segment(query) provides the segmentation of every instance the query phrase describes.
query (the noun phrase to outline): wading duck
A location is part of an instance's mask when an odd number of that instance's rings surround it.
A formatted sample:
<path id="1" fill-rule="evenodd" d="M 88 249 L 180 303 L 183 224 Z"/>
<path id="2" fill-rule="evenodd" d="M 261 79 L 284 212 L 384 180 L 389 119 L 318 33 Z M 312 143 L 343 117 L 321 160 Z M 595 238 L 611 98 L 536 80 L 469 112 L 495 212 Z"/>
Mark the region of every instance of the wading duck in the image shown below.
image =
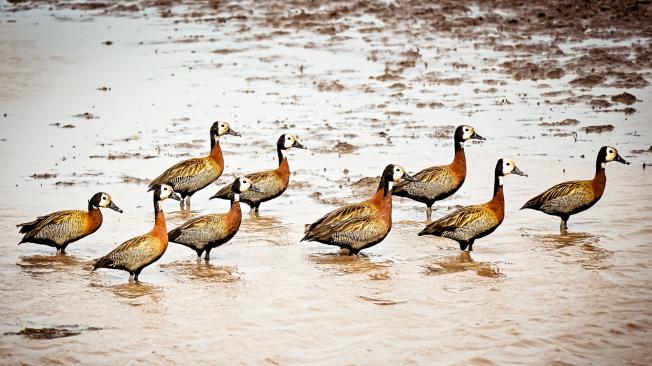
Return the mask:
<path id="1" fill-rule="evenodd" d="M 222 151 L 219 142 L 219 137 L 227 134 L 237 136 L 241 135 L 234 131 L 227 122 L 218 121 L 213 123 L 210 129 L 210 135 L 211 149 L 209 155 L 205 157 L 189 159 L 178 163 L 168 169 L 150 183 L 148 191 L 152 191 L 156 185 L 166 184 L 172 187 L 176 193 L 181 195 L 180 205 L 183 210 L 185 204 L 188 209 L 190 206 L 190 199 L 193 194 L 209 185 L 221 176 L 224 168 L 224 163 Z"/>
<path id="2" fill-rule="evenodd" d="M 431 218 L 432 206 L 435 201 L 443 200 L 456 192 L 462 185 L 466 177 L 466 162 L 464 148 L 464 142 L 470 139 L 486 140 L 476 133 L 474 127 L 463 125 L 457 127 L 454 134 L 454 142 L 455 154 L 452 163 L 442 166 L 434 166 L 420 171 L 414 175 L 415 182 L 405 181 L 396 185 L 393 190 L 394 195 L 408 198 L 426 204 L 427 208 L 426 212 L 428 221 Z"/>
<path id="3" fill-rule="evenodd" d="M 504 204 L 503 179 L 506 175 L 513 174 L 524 176 L 528 176 L 520 170 L 512 160 L 504 159 L 499 159 L 495 168 L 494 191 L 493 198 L 488 202 L 483 204 L 468 206 L 462 208 L 450 214 L 427 225 L 418 235 L 430 235 L 448 238 L 452 239 L 458 242 L 461 250 L 465 250 L 472 251 L 472 247 L 475 240 L 491 234 L 502 222 L 504 218 Z"/>
<path id="4" fill-rule="evenodd" d="M 241 195 L 245 192 L 251 191 L 255 192 L 260 190 L 247 178 L 243 177 L 238 177 L 231 185 L 232 193 L 230 210 L 224 214 L 212 214 L 198 217 L 190 220 L 168 233 L 168 237 L 169 241 L 184 245 L 194 250 L 200 258 L 205 250 L 205 260 L 208 261 L 211 250 L 231 240 L 239 230 L 242 216 L 239 200 Z"/>
<path id="5" fill-rule="evenodd" d="M 289 134 L 282 134 L 277 141 L 277 151 L 279 162 L 278 168 L 249 174 L 245 175 L 260 191 L 254 191 L 250 190 L 241 194 L 240 201 L 247 204 L 256 212 L 258 212 L 260 204 L 280 196 L 288 188 L 290 173 L 288 160 L 285 154 L 287 149 L 294 148 L 307 149 L 300 142 L 297 136 Z M 227 185 L 219 190 L 211 199 L 216 198 L 230 200 L 232 190 L 231 185 Z"/>
<path id="6" fill-rule="evenodd" d="M 168 198 L 177 200 L 181 200 L 180 196 L 175 193 L 170 185 L 163 184 L 154 186 L 153 200 L 155 216 L 155 224 L 151 231 L 143 235 L 135 237 L 123 243 L 115 249 L 103 257 L 97 260 L 92 271 L 102 268 L 125 270 L 130 273 L 130 279 L 137 281 L 141 270 L 156 261 L 165 253 L 168 245 L 168 238 L 165 217 L 163 211 L 160 207 L 160 202 Z"/>
<path id="7" fill-rule="evenodd" d="M 567 222 L 570 216 L 583 211 L 593 206 L 603 195 L 606 183 L 605 166 L 607 162 L 614 161 L 630 165 L 619 154 L 615 147 L 607 146 L 603 146 L 600 150 L 597 156 L 596 163 L 596 170 L 594 178 L 590 180 L 580 180 L 564 182 L 556 185 L 526 202 L 521 209 L 529 208 L 543 212 L 550 215 L 558 216 L 561 218 L 560 229 L 560 233 L 565 233 L 567 228 Z"/>
<path id="8" fill-rule="evenodd" d="M 20 232 L 25 234 L 19 244 L 28 242 L 50 246 L 56 248 L 57 252 L 65 253 L 67 245 L 91 234 L 99 229 L 103 221 L 103 216 L 99 208 L 108 208 L 122 213 L 123 211 L 116 206 L 109 194 L 102 192 L 97 192 L 88 202 L 88 211 L 78 210 L 71 210 L 61 211 L 42 216 L 31 222 L 19 224 Z"/>
<path id="9" fill-rule="evenodd" d="M 384 170 L 376 193 L 368 200 L 358 203 L 345 206 L 333 211 L 307 227 L 305 235 L 300 241 L 316 241 L 320 243 L 337 246 L 343 249 L 347 249 L 349 255 L 356 255 L 362 250 L 370 247 L 382 241 L 390 231 L 392 224 L 392 189 L 394 184 L 399 182 L 403 179 L 408 180 L 413 179 L 401 166 L 389 164 Z"/>

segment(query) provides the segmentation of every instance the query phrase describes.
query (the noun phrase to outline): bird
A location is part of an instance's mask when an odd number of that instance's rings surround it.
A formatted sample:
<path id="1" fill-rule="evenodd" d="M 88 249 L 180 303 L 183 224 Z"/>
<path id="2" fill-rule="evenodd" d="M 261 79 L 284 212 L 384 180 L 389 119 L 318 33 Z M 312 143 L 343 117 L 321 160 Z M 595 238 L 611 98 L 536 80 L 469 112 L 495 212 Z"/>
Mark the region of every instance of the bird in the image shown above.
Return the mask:
<path id="1" fill-rule="evenodd" d="M 605 190 L 606 180 L 605 167 L 607 162 L 614 161 L 629 165 L 630 163 L 624 160 L 619 154 L 616 148 L 609 146 L 603 146 L 598 153 L 596 161 L 596 171 L 593 179 L 589 180 L 579 180 L 563 182 L 552 187 L 526 202 L 521 209 L 532 209 L 540 211 L 553 216 L 559 216 L 561 220 L 560 227 L 560 233 L 566 233 L 567 227 L 567 222 L 571 215 L 587 210 L 600 200 Z"/>
<path id="2" fill-rule="evenodd" d="M 206 215 L 194 218 L 186 222 L 168 233 L 168 241 L 184 245 L 196 251 L 198 258 L 201 258 L 202 253 L 205 251 L 205 260 L 208 261 L 211 250 L 231 240 L 239 230 L 242 216 L 239 200 L 242 193 L 250 191 L 256 192 L 260 191 L 256 186 L 252 184 L 251 180 L 245 177 L 238 177 L 231 185 L 232 192 L 230 209 L 227 213 Z"/>
<path id="3" fill-rule="evenodd" d="M 404 181 L 396 185 L 393 190 L 393 194 L 397 196 L 409 198 L 426 204 L 426 210 L 427 220 L 431 220 L 432 206 L 435 201 L 442 200 L 452 195 L 461 187 L 465 180 L 466 176 L 466 162 L 464 148 L 464 142 L 470 139 L 485 140 L 485 138 L 477 134 L 472 126 L 462 125 L 456 128 L 454 135 L 454 142 L 455 154 L 452 163 L 442 166 L 435 166 L 424 169 L 413 175 L 415 180 L 414 182 Z"/>
<path id="4" fill-rule="evenodd" d="M 154 186 L 153 200 L 155 216 L 155 224 L 151 231 L 147 233 L 133 238 L 126 241 L 103 257 L 97 259 L 91 272 L 101 268 L 117 269 L 127 271 L 130 275 L 129 279 L 137 281 L 140 273 L 144 268 L 158 260 L 166 251 L 168 244 L 168 238 L 165 217 L 163 211 L 160 207 L 160 202 L 168 198 L 176 200 L 181 200 L 181 198 L 173 189 L 170 185 L 164 184 Z"/>
<path id="5" fill-rule="evenodd" d="M 228 135 L 240 136 L 240 134 L 232 129 L 228 122 L 220 121 L 215 121 L 210 128 L 210 137 L 211 149 L 209 155 L 204 157 L 185 160 L 178 163 L 169 168 L 149 184 L 148 191 L 152 191 L 156 185 L 166 184 L 172 187 L 181 197 L 180 206 L 182 210 L 184 207 L 190 208 L 190 199 L 193 194 L 209 185 L 221 176 L 224 168 L 224 161 L 222 151 L 219 142 L 219 136 Z"/>
<path id="6" fill-rule="evenodd" d="M 463 207 L 427 225 L 418 235 L 431 235 L 441 237 L 449 238 L 458 242 L 461 250 L 465 250 L 472 251 L 475 240 L 491 234 L 502 222 L 504 218 L 504 203 L 503 180 L 506 175 L 514 174 L 528 177 L 527 175 L 518 168 L 513 160 L 505 159 L 499 159 L 495 167 L 494 188 L 494 193 L 492 199 L 486 203 Z"/>
<path id="7" fill-rule="evenodd" d="M 376 192 L 370 199 L 342 207 L 327 214 L 307 227 L 304 236 L 300 241 L 314 241 L 325 244 L 337 246 L 348 251 L 348 255 L 357 255 L 362 250 L 379 243 L 385 238 L 391 229 L 392 223 L 392 189 L 394 184 L 404 180 L 414 180 L 400 165 L 389 164 L 384 169 Z"/>
<path id="8" fill-rule="evenodd" d="M 88 202 L 88 211 L 78 210 L 68 210 L 55 212 L 44 216 L 39 216 L 36 220 L 29 222 L 15 225 L 20 228 L 20 233 L 25 234 L 19 243 L 28 242 L 50 246 L 56 248 L 57 252 L 65 254 L 66 246 L 97 231 L 100 227 L 103 221 L 103 216 L 99 207 L 108 208 L 121 213 L 123 212 L 113 201 L 110 195 L 104 192 L 98 192 L 92 196 Z"/>
<path id="9" fill-rule="evenodd" d="M 279 162 L 279 166 L 275 169 L 252 173 L 245 175 L 246 178 L 250 179 L 255 186 L 259 188 L 259 192 L 251 191 L 243 192 L 240 196 L 240 201 L 246 204 L 257 213 L 262 202 L 268 201 L 280 196 L 288 188 L 290 173 L 289 166 L 285 151 L 291 148 L 307 149 L 301 143 L 296 135 L 288 134 L 282 134 L 277 141 L 277 151 Z M 232 191 L 231 184 L 223 187 L 215 194 L 210 199 L 216 198 L 230 200 Z"/>

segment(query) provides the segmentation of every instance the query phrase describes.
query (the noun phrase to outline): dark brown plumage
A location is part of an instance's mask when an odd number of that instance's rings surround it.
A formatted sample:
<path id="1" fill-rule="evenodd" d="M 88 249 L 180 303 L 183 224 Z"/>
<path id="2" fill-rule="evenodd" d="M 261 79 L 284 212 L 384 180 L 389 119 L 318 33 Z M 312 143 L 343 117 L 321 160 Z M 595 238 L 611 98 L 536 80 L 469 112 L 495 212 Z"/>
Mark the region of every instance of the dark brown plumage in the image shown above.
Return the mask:
<path id="1" fill-rule="evenodd" d="M 466 250 L 471 251 L 475 240 L 491 234 L 502 222 L 504 218 L 504 208 L 503 177 L 509 174 L 528 176 L 518 169 L 513 161 L 505 159 L 499 159 L 496 165 L 494 183 L 494 193 L 492 199 L 488 202 L 483 204 L 468 206 L 462 208 L 427 225 L 418 235 L 430 235 L 443 237 L 452 239 L 458 242 L 461 250 Z"/>
<path id="2" fill-rule="evenodd" d="M 93 233 L 99 229 L 103 221 L 103 216 L 99 207 L 106 207 L 119 212 L 123 211 L 115 205 L 108 193 L 98 192 L 88 201 L 88 211 L 76 210 L 69 210 L 56 212 L 51 214 L 39 217 L 34 221 L 17 225 L 20 229 L 20 233 L 25 234 L 19 243 L 29 242 L 39 244 L 55 247 L 58 252 L 65 253 L 66 246 Z"/>
<path id="3" fill-rule="evenodd" d="M 622 158 L 614 147 L 609 146 L 605 146 L 600 149 L 596 159 L 596 171 L 593 179 L 589 180 L 581 180 L 569 181 L 558 184 L 526 202 L 521 209 L 529 208 L 562 218 L 561 219 L 560 228 L 560 233 L 565 233 L 567 228 L 567 222 L 570 216 L 588 209 L 598 202 L 603 195 L 606 184 L 605 166 L 607 162 L 613 161 L 617 161 L 624 164 L 630 164 Z"/>
<path id="4" fill-rule="evenodd" d="M 393 190 L 393 194 L 397 196 L 409 198 L 426 204 L 427 208 L 426 212 L 427 219 L 431 219 L 432 207 L 435 201 L 443 200 L 456 192 L 462 185 L 466 177 L 466 163 L 463 142 L 472 139 L 485 140 L 483 137 L 479 136 L 471 126 L 462 125 L 457 127 L 454 134 L 454 141 L 455 153 L 454 158 L 451 164 L 443 166 L 434 166 L 420 171 L 414 175 L 414 181 L 405 181 L 396 185 Z"/>
<path id="5" fill-rule="evenodd" d="M 340 208 L 326 215 L 307 227 L 305 235 L 300 241 L 315 241 L 325 244 L 337 246 L 343 249 L 347 249 L 350 255 L 357 255 L 359 251 L 370 247 L 382 241 L 387 235 L 391 229 L 392 223 L 392 185 L 402 179 L 408 180 L 413 179 L 402 167 L 390 164 L 384 170 L 376 193 L 368 200 Z"/>
<path id="6" fill-rule="evenodd" d="M 229 211 L 224 214 L 211 214 L 191 219 L 168 233 L 168 237 L 169 241 L 184 245 L 192 249 L 196 252 L 199 258 L 205 250 L 205 260 L 208 262 L 211 250 L 231 240 L 239 230 L 242 216 L 239 200 L 241 194 L 250 190 L 255 191 L 260 190 L 252 184 L 250 179 L 243 177 L 239 177 L 232 184 L 231 206 Z"/>
<path id="7" fill-rule="evenodd" d="M 188 209 L 190 206 L 190 199 L 193 194 L 209 185 L 221 176 L 224 168 L 224 162 L 221 148 L 219 142 L 219 137 L 228 134 L 236 136 L 240 136 L 240 134 L 231 129 L 230 125 L 226 122 L 217 121 L 211 126 L 210 133 L 211 149 L 209 155 L 204 157 L 185 160 L 178 163 L 169 168 L 163 173 L 152 181 L 149 186 L 148 191 L 153 190 L 155 186 L 163 184 L 170 185 L 181 197 L 180 205 L 183 210 L 185 204 Z"/>
<path id="8" fill-rule="evenodd" d="M 247 174 L 245 177 L 251 180 L 254 185 L 259 188 L 259 192 L 249 191 L 240 195 L 240 201 L 247 204 L 256 212 L 258 212 L 260 204 L 280 196 L 288 188 L 290 173 L 288 161 L 284 152 L 291 148 L 307 149 L 299 142 L 297 135 L 282 134 L 277 141 L 277 152 L 279 160 L 279 165 L 276 169 Z M 219 190 L 211 199 L 216 198 L 231 200 L 231 185 L 226 185 Z"/>
<path id="9" fill-rule="evenodd" d="M 153 195 L 155 218 L 155 224 L 151 231 L 147 233 L 131 239 L 123 243 L 103 257 L 96 260 L 95 264 L 92 271 L 102 268 L 118 269 L 128 271 L 131 279 L 138 281 L 138 277 L 142 269 L 155 262 L 165 253 L 168 243 L 168 238 L 165 217 L 159 203 L 168 198 L 180 200 L 180 196 L 176 194 L 170 186 L 164 184 L 155 186 Z"/>

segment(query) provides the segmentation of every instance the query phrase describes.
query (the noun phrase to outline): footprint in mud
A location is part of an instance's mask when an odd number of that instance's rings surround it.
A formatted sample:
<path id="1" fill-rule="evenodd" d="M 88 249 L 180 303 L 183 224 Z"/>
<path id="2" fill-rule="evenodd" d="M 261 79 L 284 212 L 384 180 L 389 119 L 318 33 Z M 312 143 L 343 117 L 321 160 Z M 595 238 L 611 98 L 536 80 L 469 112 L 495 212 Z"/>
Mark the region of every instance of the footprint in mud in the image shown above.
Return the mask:
<path id="1" fill-rule="evenodd" d="M 102 330 L 102 328 L 94 327 L 81 327 L 77 325 L 71 326 L 50 327 L 38 328 L 26 327 L 17 332 L 8 332 L 4 333 L 5 336 L 10 335 L 19 335 L 27 338 L 39 340 L 61 338 L 75 336 L 87 331 L 95 331 Z"/>
<path id="2" fill-rule="evenodd" d="M 570 259 L 581 264 L 583 268 L 592 269 L 608 268 L 601 261 L 611 256 L 613 252 L 599 247 L 596 244 L 600 242 L 602 236 L 584 232 L 568 232 L 565 234 L 549 234 L 525 233 L 524 236 L 528 236 L 538 243 L 543 250 L 554 253 L 555 256 L 566 259 Z"/>
<path id="3" fill-rule="evenodd" d="M 241 281 L 241 274 L 238 270 L 237 266 L 220 266 L 207 263 L 203 259 L 194 261 L 177 261 L 167 264 L 161 265 L 161 268 L 180 281 L 185 282 L 189 279 L 214 283 L 233 283 Z"/>
<path id="4" fill-rule="evenodd" d="M 362 253 L 357 256 L 353 256 L 329 253 L 316 254 L 308 255 L 308 260 L 327 273 L 336 274 L 367 274 L 370 280 L 386 280 L 392 278 L 389 270 L 394 263 L 389 260 L 378 261 L 366 254 Z"/>
<path id="5" fill-rule="evenodd" d="M 58 272 L 70 272 L 89 273 L 92 268 L 93 261 L 80 259 L 76 257 L 64 254 L 53 254 L 51 255 L 41 255 L 25 256 L 21 257 L 20 262 L 16 263 L 23 271 L 35 277 L 46 275 Z"/>
<path id="6" fill-rule="evenodd" d="M 493 278 L 501 277 L 502 274 L 497 266 L 487 262 L 477 262 L 473 260 L 469 252 L 463 252 L 459 254 L 451 256 L 441 257 L 432 264 L 425 265 L 424 267 L 426 275 L 442 275 L 467 271 L 474 271 L 479 276 Z"/>

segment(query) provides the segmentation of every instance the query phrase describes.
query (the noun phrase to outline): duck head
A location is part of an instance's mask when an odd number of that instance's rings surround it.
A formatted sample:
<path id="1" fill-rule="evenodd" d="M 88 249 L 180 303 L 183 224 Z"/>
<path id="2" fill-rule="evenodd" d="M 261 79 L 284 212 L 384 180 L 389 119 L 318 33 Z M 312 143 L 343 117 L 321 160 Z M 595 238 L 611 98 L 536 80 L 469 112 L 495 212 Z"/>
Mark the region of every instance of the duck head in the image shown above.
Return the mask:
<path id="1" fill-rule="evenodd" d="M 222 121 L 217 121 L 212 124 L 210 131 L 212 137 L 216 140 L 221 136 L 227 135 L 241 136 L 240 134 L 232 129 L 231 128 L 228 122 Z"/>
<path id="2" fill-rule="evenodd" d="M 249 178 L 243 177 L 239 177 L 237 178 L 236 178 L 232 185 L 232 191 L 234 194 L 238 194 L 243 193 L 249 191 L 257 192 L 261 192 L 261 190 L 256 186 L 253 183 Z"/>
<path id="3" fill-rule="evenodd" d="M 469 140 L 469 139 L 486 140 L 485 138 L 477 134 L 472 126 L 464 125 L 459 125 L 455 131 L 454 138 L 456 142 L 463 142 Z"/>
<path id="4" fill-rule="evenodd" d="M 159 184 L 161 185 L 156 185 L 154 188 L 154 197 L 156 201 L 162 201 L 168 198 L 170 198 L 179 201 L 181 200 L 181 197 L 175 192 L 174 191 L 172 187 L 166 184 Z"/>
<path id="5" fill-rule="evenodd" d="M 118 207 L 112 200 L 111 196 L 104 192 L 98 192 L 90 199 L 89 203 L 92 207 L 96 207 L 98 208 L 102 207 L 104 208 L 108 208 L 121 213 L 124 211 Z"/>
<path id="6" fill-rule="evenodd" d="M 619 154 L 616 148 L 609 146 L 603 146 L 600 150 L 598 154 L 597 162 L 600 167 L 604 168 L 606 163 L 612 161 L 616 161 L 623 164 L 629 165 L 630 163 L 623 159 Z"/>
<path id="7" fill-rule="evenodd" d="M 277 142 L 277 148 L 281 150 L 286 150 L 292 148 L 307 149 L 305 146 L 300 143 L 298 136 L 290 134 L 284 134 L 279 137 L 279 138 Z"/>

